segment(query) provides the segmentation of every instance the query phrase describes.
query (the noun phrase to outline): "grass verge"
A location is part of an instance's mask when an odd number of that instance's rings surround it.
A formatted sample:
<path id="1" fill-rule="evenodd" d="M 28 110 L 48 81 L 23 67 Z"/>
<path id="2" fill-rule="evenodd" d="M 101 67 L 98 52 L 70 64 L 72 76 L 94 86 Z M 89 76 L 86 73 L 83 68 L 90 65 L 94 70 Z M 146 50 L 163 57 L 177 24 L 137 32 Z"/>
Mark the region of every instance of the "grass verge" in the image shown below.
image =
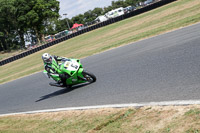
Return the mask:
<path id="1" fill-rule="evenodd" d="M 102 132 L 111 133 L 142 133 L 165 133 L 169 132 L 178 133 L 200 133 L 200 105 L 191 105 L 189 106 L 167 106 L 161 107 L 157 106 L 153 107 L 129 108 L 117 108 L 99 109 L 93 110 L 71 111 L 61 112 L 47 113 L 20 115 L 8 116 L 0 117 L 0 132 L 15 133 L 41 133 L 39 132 L 45 133 L 54 132 L 59 133 L 63 132 L 68 133 L 104 133 Z"/>
<path id="2" fill-rule="evenodd" d="M 0 77 L 0 84 L 31 74 L 35 72 L 41 71 L 43 68 L 43 63 L 41 59 L 42 53 L 47 52 L 52 54 L 57 55 L 68 57 L 81 58 L 95 54 L 111 48 L 123 45 L 137 41 L 146 38 L 153 36 L 185 26 L 200 22 L 200 0 L 179 0 L 177 1 L 156 9 L 137 16 L 118 22 L 87 33 L 81 35 L 46 49 L 21 59 L 5 65 L 0 67 L 1 74 Z"/>

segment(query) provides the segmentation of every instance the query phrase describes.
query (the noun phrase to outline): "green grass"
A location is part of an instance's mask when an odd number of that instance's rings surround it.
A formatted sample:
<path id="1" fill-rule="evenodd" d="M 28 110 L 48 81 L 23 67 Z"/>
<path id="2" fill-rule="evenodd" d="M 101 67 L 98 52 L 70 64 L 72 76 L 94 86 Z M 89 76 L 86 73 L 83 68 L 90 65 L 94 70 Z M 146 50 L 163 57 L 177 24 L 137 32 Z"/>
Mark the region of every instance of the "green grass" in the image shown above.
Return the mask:
<path id="1" fill-rule="evenodd" d="M 112 48 L 128 44 L 146 38 L 164 33 L 178 28 L 190 25 L 195 23 L 200 22 L 200 0 L 179 0 L 169 4 L 151 11 L 142 14 L 119 22 L 103 27 L 81 35 L 73 38 L 61 43 L 26 57 L 0 67 L 1 74 L 0 77 L 0 84 L 31 74 L 37 72 L 42 71 L 43 67 L 43 63 L 41 59 L 41 55 L 45 52 L 52 54 L 61 56 L 77 58 L 81 58 L 89 56 Z"/>
<path id="2" fill-rule="evenodd" d="M 185 113 L 186 117 L 188 115 L 199 115 L 200 114 L 200 110 L 198 109 L 192 109 Z"/>
<path id="3" fill-rule="evenodd" d="M 192 106 L 172 106 L 154 107 L 148 108 L 150 107 L 132 108 L 122 108 L 87 110 L 58 112 L 21 115 L 8 116 L 0 117 L 0 133 L 64 133 L 105 133 L 130 133 L 168 133 L 200 133 L 200 119 L 195 119 L 200 117 L 199 111 L 200 107 L 199 105 Z"/>

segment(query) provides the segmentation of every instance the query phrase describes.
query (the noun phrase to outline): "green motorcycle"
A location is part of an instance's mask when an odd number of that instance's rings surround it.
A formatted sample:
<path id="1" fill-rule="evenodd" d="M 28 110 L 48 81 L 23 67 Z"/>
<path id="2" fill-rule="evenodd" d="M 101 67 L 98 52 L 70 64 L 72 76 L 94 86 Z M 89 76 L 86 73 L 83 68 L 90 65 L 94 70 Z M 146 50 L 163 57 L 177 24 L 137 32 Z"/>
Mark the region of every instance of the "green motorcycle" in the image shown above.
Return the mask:
<path id="1" fill-rule="evenodd" d="M 62 79 L 60 78 L 59 74 L 64 74 L 67 73 L 70 77 L 66 79 L 66 83 L 68 87 L 72 87 L 74 85 L 85 83 L 92 83 L 96 81 L 96 76 L 93 74 L 89 72 L 84 70 L 82 65 L 80 61 L 81 60 L 75 59 L 62 59 L 60 65 L 59 63 L 57 67 L 59 71 L 58 74 L 52 74 L 50 77 L 51 78 L 55 81 L 58 81 Z M 50 83 L 50 85 L 60 87 L 59 85 L 54 83 Z M 48 74 L 46 70 L 44 70 L 43 73 L 49 77 L 49 75 Z"/>

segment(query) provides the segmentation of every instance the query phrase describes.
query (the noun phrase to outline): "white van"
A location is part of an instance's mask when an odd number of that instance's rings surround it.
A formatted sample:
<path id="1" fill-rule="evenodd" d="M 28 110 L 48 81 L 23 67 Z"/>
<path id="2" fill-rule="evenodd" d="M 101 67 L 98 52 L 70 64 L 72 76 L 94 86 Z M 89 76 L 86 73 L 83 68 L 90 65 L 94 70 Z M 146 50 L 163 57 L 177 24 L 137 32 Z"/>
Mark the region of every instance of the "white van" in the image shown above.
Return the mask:
<path id="1" fill-rule="evenodd" d="M 104 15 L 100 15 L 102 16 L 98 16 L 95 20 L 97 22 L 102 22 L 108 20 L 108 18 Z"/>
<path id="2" fill-rule="evenodd" d="M 114 18 L 119 16 L 124 15 L 124 9 L 125 8 L 122 7 L 112 10 L 105 14 L 107 18 Z"/>

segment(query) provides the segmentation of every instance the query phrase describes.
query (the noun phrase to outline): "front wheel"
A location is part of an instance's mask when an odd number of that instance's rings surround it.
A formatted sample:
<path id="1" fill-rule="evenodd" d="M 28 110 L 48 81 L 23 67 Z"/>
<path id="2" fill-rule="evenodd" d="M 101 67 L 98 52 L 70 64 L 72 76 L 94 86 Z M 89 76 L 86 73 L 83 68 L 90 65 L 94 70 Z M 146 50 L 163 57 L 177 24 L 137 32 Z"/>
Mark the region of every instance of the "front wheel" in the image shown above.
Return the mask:
<path id="1" fill-rule="evenodd" d="M 86 80 L 90 83 L 92 83 L 96 81 L 96 76 L 93 74 L 89 72 L 84 70 L 82 73 L 85 79 Z"/>

